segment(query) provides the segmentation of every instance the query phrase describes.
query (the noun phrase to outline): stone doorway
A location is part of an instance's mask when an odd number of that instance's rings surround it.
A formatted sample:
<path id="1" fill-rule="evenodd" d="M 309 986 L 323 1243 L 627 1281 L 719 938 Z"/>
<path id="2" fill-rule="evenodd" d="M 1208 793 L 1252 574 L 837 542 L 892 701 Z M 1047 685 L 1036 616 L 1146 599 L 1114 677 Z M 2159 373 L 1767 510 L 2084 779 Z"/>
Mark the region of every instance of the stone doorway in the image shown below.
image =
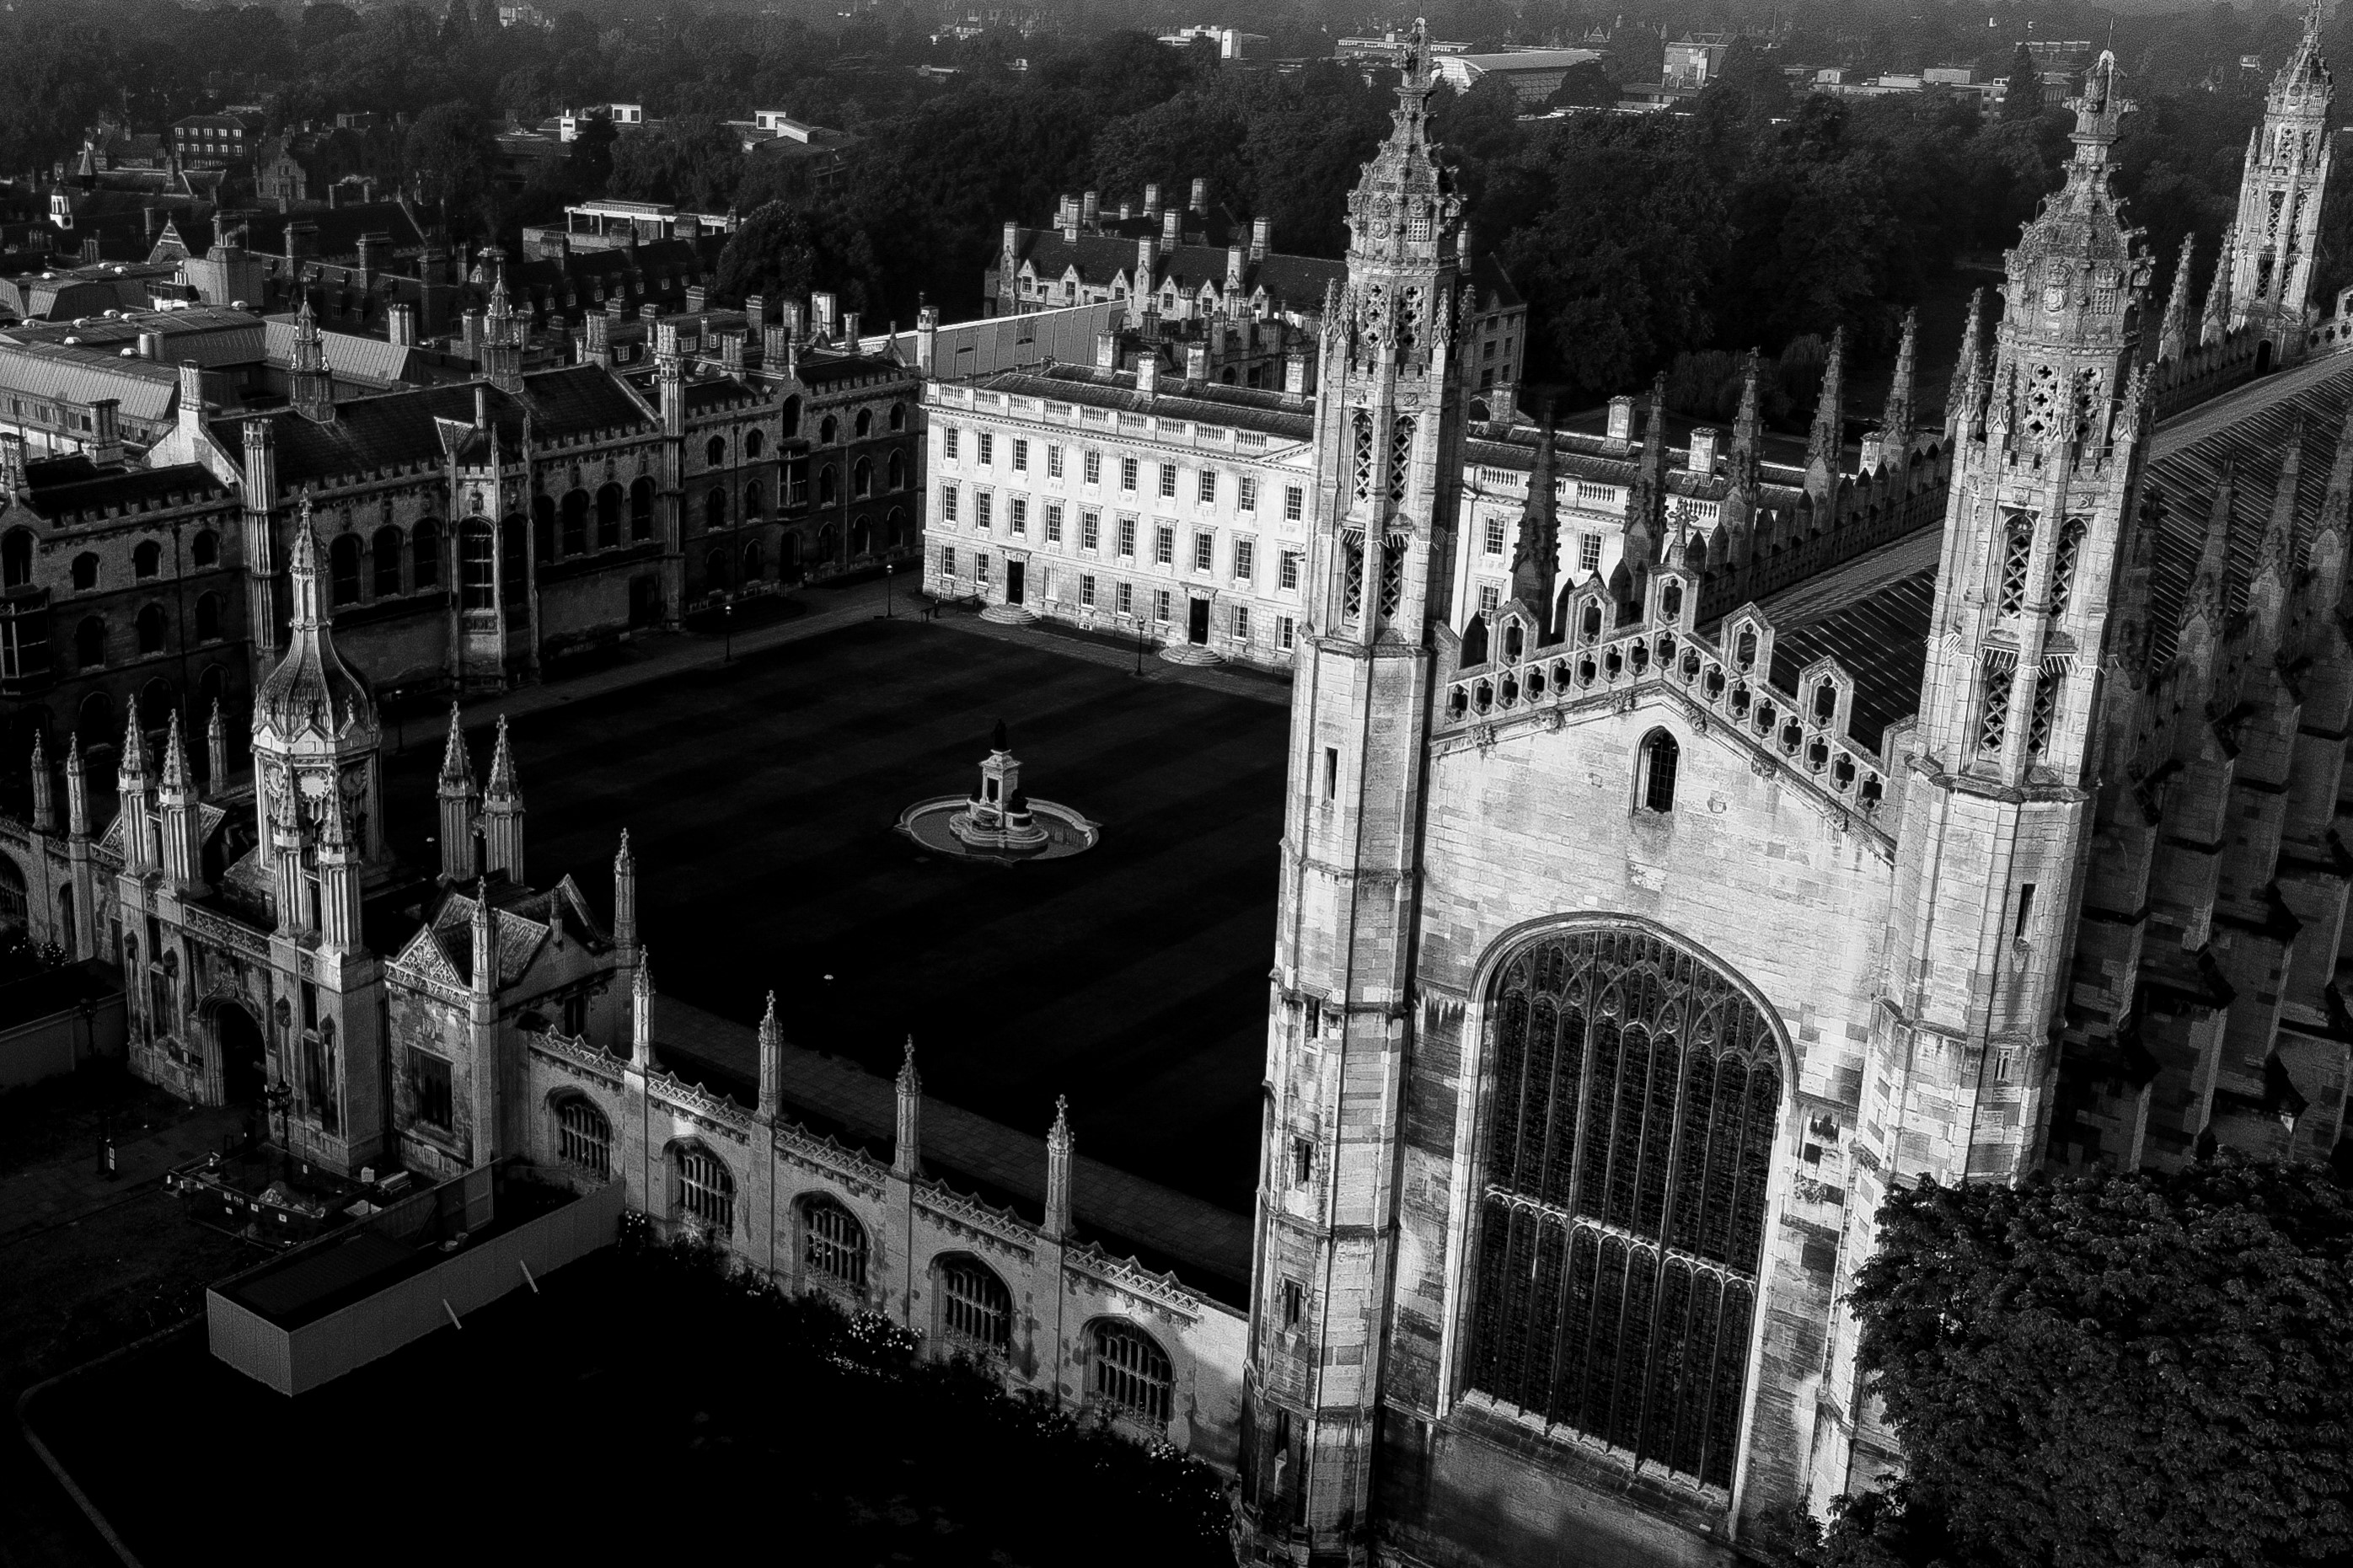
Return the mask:
<path id="1" fill-rule="evenodd" d="M 260 1026 L 241 1005 L 225 1001 L 216 1005 L 213 1015 L 214 1032 L 220 1055 L 224 1103 L 235 1105 L 259 1105 L 267 1077 L 266 1048 Z"/>

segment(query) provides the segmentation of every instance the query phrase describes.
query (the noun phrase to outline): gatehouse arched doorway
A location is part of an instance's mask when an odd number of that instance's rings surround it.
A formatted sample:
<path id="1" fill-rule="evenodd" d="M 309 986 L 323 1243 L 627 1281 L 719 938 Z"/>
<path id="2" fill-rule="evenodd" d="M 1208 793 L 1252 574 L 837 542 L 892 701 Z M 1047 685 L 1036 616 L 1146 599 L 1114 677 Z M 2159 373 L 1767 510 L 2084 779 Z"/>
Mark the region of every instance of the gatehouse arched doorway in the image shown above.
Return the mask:
<path id="1" fill-rule="evenodd" d="M 1483 1034 L 1493 1091 L 1482 1119 L 1483 1153 L 1476 1188 L 1464 1386 L 1708 1487 L 1729 1488 L 1736 1467 L 1751 1338 L 1758 1318 L 1768 1179 L 1784 1098 L 1786 1040 L 1757 993 L 1694 944 L 1625 919 L 1591 917 L 1534 934 L 1503 958 L 1489 983 Z"/>
<path id="2" fill-rule="evenodd" d="M 267 1074 L 266 1047 L 260 1026 L 241 1004 L 225 1000 L 215 1005 L 212 1015 L 213 1027 L 220 1061 L 224 1102 L 234 1105 L 259 1105 Z"/>

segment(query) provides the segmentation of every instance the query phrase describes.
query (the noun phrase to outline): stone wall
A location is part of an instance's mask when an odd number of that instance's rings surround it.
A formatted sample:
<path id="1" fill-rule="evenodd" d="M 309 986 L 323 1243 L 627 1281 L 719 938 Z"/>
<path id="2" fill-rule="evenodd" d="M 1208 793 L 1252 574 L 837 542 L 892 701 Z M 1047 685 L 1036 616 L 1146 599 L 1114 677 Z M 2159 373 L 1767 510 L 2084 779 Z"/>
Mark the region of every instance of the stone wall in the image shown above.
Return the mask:
<path id="1" fill-rule="evenodd" d="M 723 1244 L 741 1266 L 794 1291 L 821 1291 L 849 1310 L 872 1310 L 921 1333 L 936 1355 L 965 1348 L 944 1323 L 941 1266 L 966 1259 L 985 1265 L 1006 1288 L 1013 1312 L 1008 1347 L 983 1358 L 1000 1371 L 1008 1388 L 1042 1392 L 1069 1406 L 1095 1406 L 1092 1325 L 1110 1318 L 1141 1328 L 1168 1358 L 1173 1375 L 1169 1416 L 1165 1425 L 1107 1410 L 1130 1436 L 1165 1440 L 1228 1470 L 1239 1460 L 1245 1315 L 1177 1281 L 907 1170 L 779 1118 L 764 1119 L 735 1102 L 581 1041 L 551 1033 L 528 1039 L 523 1088 L 527 1157 L 544 1167 L 565 1167 L 558 1113 L 567 1098 L 584 1099 L 602 1112 L 611 1131 L 610 1173 L 627 1183 L 628 1202 L 667 1235 L 696 1230 Z M 672 1159 L 681 1150 L 715 1157 L 732 1179 L 733 1201 L 725 1232 L 704 1228 L 681 1205 Z M 813 1267 L 806 1220 L 812 1205 L 839 1205 L 855 1219 L 865 1243 L 862 1283 Z"/>

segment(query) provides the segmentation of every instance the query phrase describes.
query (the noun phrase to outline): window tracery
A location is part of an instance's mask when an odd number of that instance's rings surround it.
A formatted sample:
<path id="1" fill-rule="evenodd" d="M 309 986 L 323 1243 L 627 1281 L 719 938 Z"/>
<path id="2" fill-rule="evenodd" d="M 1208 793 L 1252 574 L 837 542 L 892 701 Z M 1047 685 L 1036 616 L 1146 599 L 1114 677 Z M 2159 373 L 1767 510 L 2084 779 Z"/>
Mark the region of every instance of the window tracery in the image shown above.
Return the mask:
<path id="1" fill-rule="evenodd" d="M 1714 1486 L 1730 1485 L 1761 1254 L 1767 1180 L 1782 1085 L 1777 1039 L 1761 1013 L 1728 978 L 1670 937 L 1601 927 L 1542 939 L 1512 961 L 1499 979 L 1491 1038 L 1495 1074 L 1491 1144 L 1480 1208 L 1469 1384 L 1502 1401 Z"/>
<path id="2" fill-rule="evenodd" d="M 2005 538 L 2004 554 L 1998 593 L 1998 613 L 2003 616 L 2012 616 L 2021 613 L 2025 604 L 2032 539 L 2031 521 L 2022 515 L 2011 518 Z"/>
<path id="3" fill-rule="evenodd" d="M 2051 616 L 2054 621 L 2064 616 L 2071 601 L 2074 577 L 2086 529 L 2082 519 L 2070 519 L 2063 525 L 2054 549 L 2051 601 Z"/>

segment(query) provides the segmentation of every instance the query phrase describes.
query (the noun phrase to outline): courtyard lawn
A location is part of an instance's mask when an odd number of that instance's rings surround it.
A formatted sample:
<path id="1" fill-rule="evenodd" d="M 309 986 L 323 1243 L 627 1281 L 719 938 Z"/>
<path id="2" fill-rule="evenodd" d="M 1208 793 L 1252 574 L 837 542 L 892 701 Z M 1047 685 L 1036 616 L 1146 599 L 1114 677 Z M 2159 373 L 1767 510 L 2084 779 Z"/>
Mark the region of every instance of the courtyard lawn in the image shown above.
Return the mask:
<path id="1" fill-rule="evenodd" d="M 751 1298 L 674 1255 L 605 1250 L 336 1382 L 290 1401 L 212 1358 L 200 1329 L 80 1373 L 32 1400 L 26 1417 L 143 1563 L 208 1563 L 288 1552 L 345 1563 L 756 1561 L 835 1565 L 1206 1565 L 1232 1560 L 1222 1538 L 1226 1508 L 1214 1472 L 995 1393 L 976 1375 L 906 1363 L 903 1340 L 887 1329 L 851 1331 L 824 1304 Z"/>
<path id="2" fill-rule="evenodd" d="M 889 1073 L 912 1033 L 928 1092 L 1013 1126 L 1042 1133 L 1064 1094 L 1083 1152 L 1240 1212 L 1251 1205 L 1288 721 L 1287 708 L 904 619 L 870 623 L 522 718 L 511 731 L 527 804 L 528 873 L 542 886 L 570 871 L 599 909 L 610 909 L 609 868 L 618 828 L 628 826 L 638 871 L 640 931 L 662 991 L 749 1024 L 772 987 L 788 1038 Z M 992 724 L 1002 718 L 1031 796 L 1066 804 L 1103 825 L 1098 848 L 1068 860 L 1007 868 L 929 856 L 893 829 L 909 803 L 975 789 Z M 388 772 L 389 825 L 403 853 L 431 867 L 439 736 L 415 723 Z M 487 763 L 488 736 L 472 733 L 478 779 Z"/>

